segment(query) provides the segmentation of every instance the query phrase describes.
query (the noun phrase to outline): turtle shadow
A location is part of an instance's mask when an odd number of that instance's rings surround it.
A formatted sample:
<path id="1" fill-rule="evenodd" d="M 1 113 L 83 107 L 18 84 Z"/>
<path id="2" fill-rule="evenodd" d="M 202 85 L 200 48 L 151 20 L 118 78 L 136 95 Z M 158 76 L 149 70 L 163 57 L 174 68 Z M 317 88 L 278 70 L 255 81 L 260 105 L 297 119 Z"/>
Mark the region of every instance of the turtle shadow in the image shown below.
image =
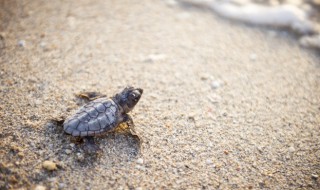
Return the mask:
<path id="1" fill-rule="evenodd" d="M 96 144 L 101 148 L 98 152 L 90 153 L 85 151 L 85 143 L 82 137 L 74 137 L 65 133 L 63 129 L 63 124 L 64 120 L 60 118 L 58 119 L 51 119 L 47 122 L 46 127 L 46 135 L 51 136 L 53 143 L 55 140 L 55 155 L 62 160 L 67 159 L 71 159 L 73 163 L 83 167 L 87 166 L 91 166 L 93 163 L 98 162 L 103 160 L 107 160 L 114 163 L 119 162 L 127 162 L 133 160 L 141 154 L 141 144 L 140 139 L 135 138 L 127 129 L 123 129 L 123 127 L 118 127 L 122 129 L 120 129 L 95 137 Z"/>
<path id="2" fill-rule="evenodd" d="M 85 144 L 82 138 L 78 137 L 74 137 L 65 133 L 63 129 L 63 125 L 65 118 L 61 117 L 49 120 L 47 125 L 51 126 L 48 130 L 48 134 L 54 136 L 59 136 L 58 142 L 57 144 L 61 143 L 59 147 L 60 149 L 58 154 L 65 154 L 67 150 L 73 162 L 77 162 L 77 165 L 83 166 L 87 166 L 91 165 L 96 162 L 108 160 L 108 162 L 126 162 L 134 159 L 141 154 L 141 142 L 140 137 L 131 133 L 131 132 L 126 125 L 125 128 L 122 124 L 116 128 L 113 132 L 106 133 L 95 137 L 96 144 L 100 147 L 101 150 L 91 153 L 85 151 Z M 88 92 L 84 91 L 77 94 L 75 94 L 75 102 L 78 106 L 82 106 L 98 98 L 107 97 L 107 96 L 99 92 Z"/>
<path id="3" fill-rule="evenodd" d="M 103 136 L 98 142 L 103 151 L 108 153 L 108 155 L 113 154 L 121 157 L 122 156 L 133 158 L 138 156 L 141 152 L 141 144 L 140 140 L 134 137 L 130 132 L 124 133 L 115 132 L 111 132 Z"/>
<path id="4" fill-rule="evenodd" d="M 70 140 L 79 142 L 78 143 L 75 148 L 74 154 L 70 156 L 72 156 L 72 163 L 73 167 L 86 168 L 91 168 L 98 165 L 105 168 L 109 168 L 136 160 L 140 154 L 140 149 L 138 140 L 137 140 L 129 135 L 123 134 L 119 134 L 112 132 L 107 134 L 100 137 L 95 138 L 97 144 L 100 148 L 100 150 L 94 153 L 89 153 L 84 150 L 84 146 L 85 146 L 84 142 L 80 139 L 72 137 Z"/>

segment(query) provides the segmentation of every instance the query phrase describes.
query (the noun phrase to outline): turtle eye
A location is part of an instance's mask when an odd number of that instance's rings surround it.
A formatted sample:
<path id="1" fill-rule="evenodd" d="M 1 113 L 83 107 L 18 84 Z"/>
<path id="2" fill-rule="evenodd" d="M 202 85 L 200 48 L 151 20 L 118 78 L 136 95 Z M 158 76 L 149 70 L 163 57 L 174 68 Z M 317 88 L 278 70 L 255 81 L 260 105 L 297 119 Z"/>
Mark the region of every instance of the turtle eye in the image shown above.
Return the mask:
<path id="1" fill-rule="evenodd" d="M 139 99 L 138 95 L 134 94 L 136 93 L 131 93 L 133 94 L 130 94 L 131 99 L 135 102 L 137 102 Z"/>
<path id="2" fill-rule="evenodd" d="M 135 100 L 136 99 L 136 95 L 133 93 L 130 94 L 130 99 Z"/>

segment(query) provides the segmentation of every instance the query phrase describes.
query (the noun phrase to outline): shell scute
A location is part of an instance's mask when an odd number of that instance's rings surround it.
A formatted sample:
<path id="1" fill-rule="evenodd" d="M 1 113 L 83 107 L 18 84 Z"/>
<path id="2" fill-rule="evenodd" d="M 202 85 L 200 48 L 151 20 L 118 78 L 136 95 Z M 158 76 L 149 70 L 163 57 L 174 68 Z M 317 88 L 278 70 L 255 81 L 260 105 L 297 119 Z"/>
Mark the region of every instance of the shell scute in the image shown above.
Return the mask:
<path id="1" fill-rule="evenodd" d="M 106 114 L 108 122 L 109 124 L 110 122 L 110 124 L 115 122 L 116 118 L 114 112 L 110 112 L 106 113 Z"/>
<path id="2" fill-rule="evenodd" d="M 96 118 L 99 114 L 99 113 L 94 107 L 90 107 L 92 108 L 89 108 L 87 112 L 91 118 Z"/>
<path id="3" fill-rule="evenodd" d="M 101 128 L 98 118 L 93 120 L 92 120 L 88 123 L 89 125 L 89 131 L 97 131 L 101 129 Z"/>
<path id="4" fill-rule="evenodd" d="M 82 122 L 78 125 L 77 130 L 78 130 L 82 132 L 83 131 L 88 131 L 89 129 L 89 124 L 86 122 Z"/>
<path id="5" fill-rule="evenodd" d="M 107 109 L 111 107 L 112 105 L 112 103 L 110 102 L 104 102 L 103 104 L 106 108 Z"/>
<path id="6" fill-rule="evenodd" d="M 72 133 L 73 136 L 80 136 L 80 131 L 76 130 L 73 130 Z"/>
<path id="7" fill-rule="evenodd" d="M 106 127 L 109 123 L 109 122 L 106 115 L 103 114 L 103 115 L 97 118 L 98 121 L 101 127 L 102 128 L 106 128 Z"/>
<path id="8" fill-rule="evenodd" d="M 74 136 L 92 136 L 111 130 L 117 126 L 118 121 L 120 121 L 118 117 L 119 117 L 118 113 L 117 106 L 111 99 L 100 99 L 102 100 L 97 99 L 85 106 L 84 106 L 77 111 L 74 116 L 68 119 L 64 124 L 64 128 L 65 132 Z"/>
<path id="9" fill-rule="evenodd" d="M 75 127 L 76 128 L 79 124 L 80 123 L 79 119 L 75 118 L 72 118 L 72 119 L 68 121 L 68 125 L 71 126 Z"/>
<path id="10" fill-rule="evenodd" d="M 82 131 L 80 134 L 80 136 L 88 136 L 88 131 Z"/>
<path id="11" fill-rule="evenodd" d="M 82 113 L 84 114 L 77 115 L 77 119 L 78 118 L 80 122 L 88 122 L 89 121 L 91 117 L 90 116 L 87 112 Z"/>
<path id="12" fill-rule="evenodd" d="M 106 111 L 106 106 L 105 108 L 104 104 L 100 103 L 96 104 L 94 106 L 98 112 L 102 113 Z"/>

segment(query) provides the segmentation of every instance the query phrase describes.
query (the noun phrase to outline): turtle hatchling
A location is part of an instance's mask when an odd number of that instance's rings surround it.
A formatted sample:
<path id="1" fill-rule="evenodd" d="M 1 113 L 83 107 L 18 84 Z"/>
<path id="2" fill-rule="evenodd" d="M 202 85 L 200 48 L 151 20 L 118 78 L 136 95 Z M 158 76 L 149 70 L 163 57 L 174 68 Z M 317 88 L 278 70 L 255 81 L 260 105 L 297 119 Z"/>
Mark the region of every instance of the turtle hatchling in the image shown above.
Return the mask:
<path id="1" fill-rule="evenodd" d="M 100 149 L 95 143 L 94 140 L 94 136 L 114 130 L 119 124 L 125 122 L 128 124 L 130 131 L 133 135 L 137 136 L 134 130 L 134 126 L 132 118 L 128 114 L 135 106 L 140 99 L 143 92 L 141 88 L 126 87 L 123 91 L 110 98 L 104 97 L 98 98 L 88 103 L 82 107 L 73 115 L 65 120 L 63 124 L 64 131 L 68 134 L 78 137 L 83 137 L 85 140 L 85 149 L 89 152 L 94 152 Z"/>

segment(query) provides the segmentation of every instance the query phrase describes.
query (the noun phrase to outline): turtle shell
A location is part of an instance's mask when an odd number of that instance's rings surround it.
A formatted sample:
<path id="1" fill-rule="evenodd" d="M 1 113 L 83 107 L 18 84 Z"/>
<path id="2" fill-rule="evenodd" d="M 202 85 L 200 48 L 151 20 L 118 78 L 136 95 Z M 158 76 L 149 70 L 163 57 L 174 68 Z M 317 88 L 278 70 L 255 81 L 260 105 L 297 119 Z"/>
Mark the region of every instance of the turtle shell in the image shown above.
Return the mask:
<path id="1" fill-rule="evenodd" d="M 64 122 L 63 126 L 65 132 L 74 136 L 93 136 L 105 132 L 110 131 L 115 128 L 118 124 L 119 119 L 119 112 L 118 107 L 113 100 L 105 98 L 99 98 L 85 105 L 78 110 L 74 115 L 70 117 Z"/>

